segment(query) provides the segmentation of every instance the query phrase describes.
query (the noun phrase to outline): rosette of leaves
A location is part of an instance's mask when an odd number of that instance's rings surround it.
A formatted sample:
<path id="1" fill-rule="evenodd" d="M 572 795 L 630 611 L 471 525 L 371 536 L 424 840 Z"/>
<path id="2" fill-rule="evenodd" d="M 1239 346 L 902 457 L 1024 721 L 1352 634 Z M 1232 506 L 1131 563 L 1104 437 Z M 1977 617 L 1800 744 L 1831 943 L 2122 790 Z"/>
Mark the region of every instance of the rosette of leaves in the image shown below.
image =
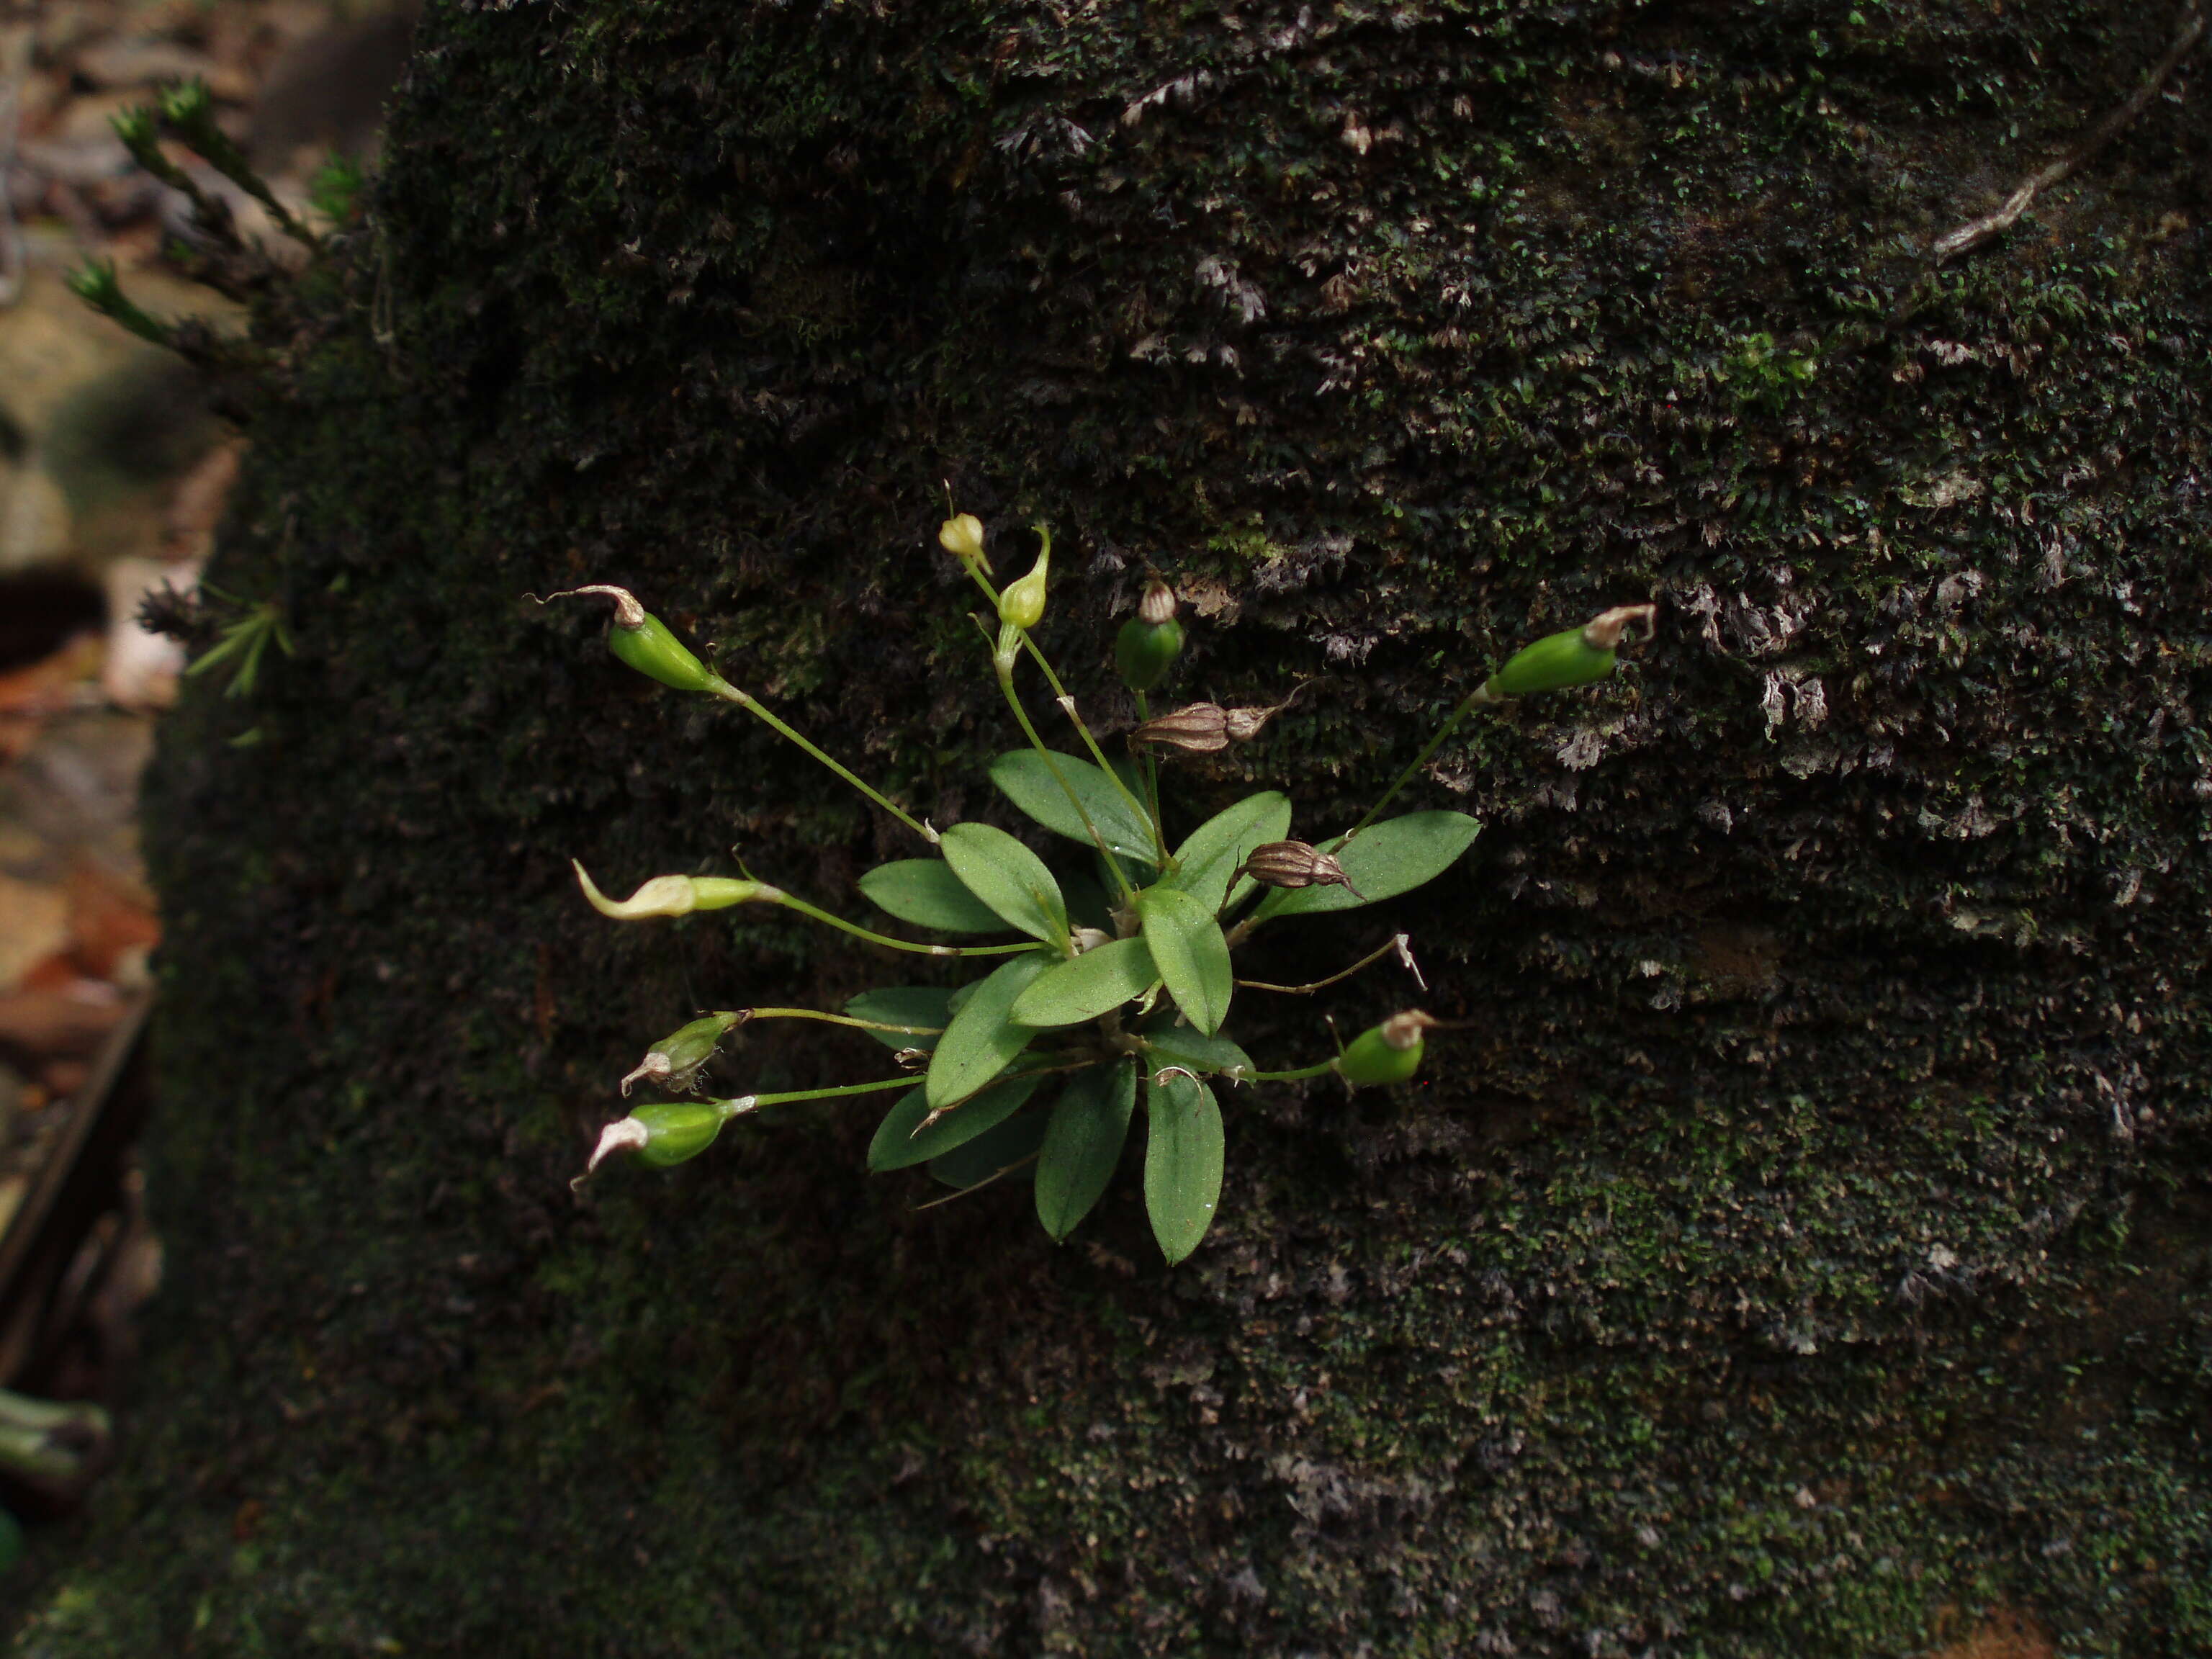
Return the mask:
<path id="1" fill-rule="evenodd" d="M 961 823 L 943 831 L 940 856 L 888 862 L 862 877 L 860 890 L 885 913 L 911 925 L 965 936 L 1015 932 L 1037 943 L 957 990 L 908 987 L 863 994 L 845 1012 L 888 1024 L 934 1024 L 923 1080 L 891 1107 L 870 1145 L 869 1167 L 878 1173 L 925 1164 L 950 1186 L 970 1188 L 1033 1161 L 1036 1214 L 1052 1237 L 1066 1238 L 1105 1191 L 1142 1106 L 1145 1200 L 1155 1235 L 1170 1262 L 1186 1257 L 1205 1235 L 1217 1206 L 1224 1164 L 1218 1086 L 1287 1075 L 1262 1072 L 1226 1031 L 1237 984 L 1231 948 L 1270 919 L 1351 908 L 1407 894 L 1443 873 L 1469 848 L 1480 825 L 1457 811 L 1422 811 L 1384 820 L 1332 846 L 1349 882 L 1296 889 L 1263 888 L 1241 868 L 1255 848 L 1285 840 L 1295 811 L 1286 794 L 1262 790 L 1222 810 L 1166 850 L 1158 844 L 1133 767 L 1119 778 L 1078 755 L 1024 749 L 1000 756 L 989 775 L 1006 799 L 1043 828 L 1090 848 L 1108 880 L 1062 882 L 1021 840 L 987 824 Z M 917 1040 L 886 1031 L 881 1040 L 900 1048 Z"/>

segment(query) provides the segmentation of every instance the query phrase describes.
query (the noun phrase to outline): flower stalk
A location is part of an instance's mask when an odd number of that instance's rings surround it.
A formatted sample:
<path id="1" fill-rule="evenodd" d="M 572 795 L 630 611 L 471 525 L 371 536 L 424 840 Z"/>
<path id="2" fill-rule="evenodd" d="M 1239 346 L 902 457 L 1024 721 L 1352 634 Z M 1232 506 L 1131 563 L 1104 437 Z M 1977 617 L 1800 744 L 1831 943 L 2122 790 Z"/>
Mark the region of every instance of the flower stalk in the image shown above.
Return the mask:
<path id="1" fill-rule="evenodd" d="M 603 597 L 612 602 L 614 615 L 608 638 L 610 649 L 617 658 L 642 674 L 678 690 L 709 695 L 744 709 L 933 847 L 938 840 L 936 832 L 857 775 L 749 694 L 708 667 L 626 589 L 609 584 L 592 584 L 552 594 L 540 603 L 579 595 Z"/>
<path id="2" fill-rule="evenodd" d="M 1649 625 L 1656 615 L 1656 606 L 1647 604 L 1611 608 L 1579 629 L 1562 631 L 1523 648 L 1460 703 L 1406 769 L 1402 771 L 1370 809 L 1331 849 L 1371 824 L 1406 785 L 1419 775 L 1437 750 L 1474 708 L 1497 705 L 1511 697 L 1589 683 L 1611 673 L 1626 626 L 1635 621 Z"/>

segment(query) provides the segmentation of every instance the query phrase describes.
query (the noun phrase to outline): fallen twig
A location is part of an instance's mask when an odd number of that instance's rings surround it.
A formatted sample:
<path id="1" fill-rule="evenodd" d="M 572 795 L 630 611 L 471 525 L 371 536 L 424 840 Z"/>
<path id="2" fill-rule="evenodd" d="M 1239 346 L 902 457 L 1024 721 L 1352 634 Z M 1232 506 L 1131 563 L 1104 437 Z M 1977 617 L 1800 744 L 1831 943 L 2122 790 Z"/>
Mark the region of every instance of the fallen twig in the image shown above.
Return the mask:
<path id="1" fill-rule="evenodd" d="M 2071 151 L 2029 176 L 1996 211 L 1968 222 L 1935 240 L 1930 250 L 1938 264 L 1972 250 L 2011 227 L 2021 217 L 2040 191 L 2064 180 L 2130 125 L 2158 94 L 2176 66 L 2206 35 L 2209 18 L 2201 0 L 2183 0 L 2172 44 L 2149 76 L 2130 98 L 2106 114 Z"/>

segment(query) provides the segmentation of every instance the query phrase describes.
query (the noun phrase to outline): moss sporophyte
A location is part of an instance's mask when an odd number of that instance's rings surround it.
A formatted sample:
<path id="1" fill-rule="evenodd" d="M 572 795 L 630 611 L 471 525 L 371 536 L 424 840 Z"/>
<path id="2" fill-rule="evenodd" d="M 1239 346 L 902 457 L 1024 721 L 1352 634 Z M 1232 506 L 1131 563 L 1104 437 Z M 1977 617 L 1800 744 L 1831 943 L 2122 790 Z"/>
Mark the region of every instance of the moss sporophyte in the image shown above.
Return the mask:
<path id="1" fill-rule="evenodd" d="M 1237 992 L 1311 995 L 1393 953 L 1419 979 L 1405 934 L 1326 980 L 1291 986 L 1237 977 L 1232 953 L 1265 924 L 1393 899 L 1437 878 L 1466 852 L 1480 826 L 1456 811 L 1381 815 L 1473 708 L 1603 678 L 1631 623 L 1651 621 L 1651 605 L 1626 605 L 1526 647 L 1472 690 L 1363 818 L 1318 844 L 1289 838 L 1293 803 L 1274 790 L 1249 795 L 1170 844 L 1161 810 L 1159 754 L 1210 754 L 1249 740 L 1287 705 L 1231 708 L 1198 702 L 1153 716 L 1147 698 L 1170 672 L 1184 639 L 1171 589 L 1155 580 L 1114 641 L 1113 659 L 1136 702 L 1127 757 L 1110 759 L 1032 635 L 1046 612 L 1051 538 L 1041 525 L 1035 562 L 1002 592 L 994 588 L 980 520 L 955 512 L 939 537 L 989 604 L 980 617 L 992 671 L 1025 742 L 990 765 L 990 779 L 1017 810 L 1085 849 L 1095 873 L 1055 869 L 1011 833 L 978 822 L 934 829 L 872 787 L 694 655 L 627 590 L 599 584 L 571 591 L 611 602 L 611 648 L 620 660 L 668 687 L 737 704 L 834 773 L 926 843 L 927 855 L 890 861 L 860 878 L 860 892 L 888 917 L 933 936 L 918 942 L 854 922 L 760 879 L 663 874 L 611 899 L 576 865 L 584 896 L 604 915 L 622 921 L 770 904 L 893 951 L 939 958 L 994 958 L 981 976 L 956 986 L 891 985 L 852 998 L 841 1011 L 763 1006 L 708 1013 L 657 1042 L 620 1083 L 693 1091 L 725 1037 L 746 1021 L 804 1020 L 855 1030 L 890 1048 L 896 1074 L 833 1087 L 641 1104 L 605 1127 L 586 1172 L 619 1152 L 661 1167 L 698 1157 L 731 1120 L 778 1105 L 898 1091 L 868 1148 L 871 1171 L 926 1166 L 950 1187 L 970 1190 L 1029 1166 L 1039 1220 L 1056 1241 L 1074 1231 L 1112 1180 L 1140 1101 L 1145 1116 L 1144 1198 L 1157 1241 L 1170 1263 L 1189 1255 L 1211 1226 L 1222 1184 L 1224 1131 L 1218 1086 L 1334 1077 L 1350 1087 L 1390 1086 L 1415 1076 L 1436 1019 L 1415 1008 L 1392 1016 L 1328 1057 L 1283 1069 L 1261 1069 L 1225 1031 Z M 1053 749 L 1037 731 L 1015 686 L 1024 658 L 1042 677 L 1083 752 Z"/>

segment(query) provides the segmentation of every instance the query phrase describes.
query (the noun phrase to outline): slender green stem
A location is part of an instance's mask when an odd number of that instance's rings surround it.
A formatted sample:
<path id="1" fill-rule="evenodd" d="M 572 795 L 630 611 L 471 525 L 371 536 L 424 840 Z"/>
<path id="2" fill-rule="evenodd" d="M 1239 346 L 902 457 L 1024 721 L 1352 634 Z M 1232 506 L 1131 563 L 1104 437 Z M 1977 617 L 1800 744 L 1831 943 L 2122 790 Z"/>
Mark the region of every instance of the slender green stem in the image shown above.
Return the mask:
<path id="1" fill-rule="evenodd" d="M 966 1196 L 981 1190 L 1005 1176 L 1036 1161 L 1041 1156 L 1041 1151 L 1032 1152 L 1005 1166 L 977 1182 L 914 1207 L 913 1213 L 918 1213 Z"/>
<path id="2" fill-rule="evenodd" d="M 1225 942 L 1232 951 L 1248 939 L 1264 919 L 1255 912 L 1239 921 L 1224 934 Z"/>
<path id="3" fill-rule="evenodd" d="M 864 1030 L 916 1036 L 941 1035 L 944 1029 L 891 1024 L 795 1007 L 755 1007 L 737 1012 L 746 1023 L 764 1018 L 793 1018 L 811 1020 Z"/>
<path id="4" fill-rule="evenodd" d="M 1157 757 L 1148 748 L 1143 756 L 1142 765 L 1147 805 L 1156 840 L 1164 856 L 1165 846 L 1163 822 L 1160 812 Z M 1133 692 L 1133 696 L 1139 723 L 1142 725 L 1150 720 L 1148 697 L 1144 692 Z"/>
<path id="5" fill-rule="evenodd" d="M 1259 1072 L 1251 1073 L 1241 1080 L 1249 1082 L 1301 1080 L 1329 1074 L 1334 1070 L 1337 1061 L 1334 1058 L 1306 1067 L 1277 1072 Z"/>
<path id="6" fill-rule="evenodd" d="M 1113 854 L 1020 705 L 1012 685 L 1012 659 L 1002 630 L 1000 643 L 993 651 L 994 664 L 1004 692 L 1026 735 L 1069 799 L 1126 896 L 1133 897 L 1133 891 Z M 1143 812 L 1104 757 L 1049 664 L 1025 629 L 1015 629 L 1016 636 L 1042 671 L 1055 696 L 1112 785 Z M 995 615 L 1000 608 L 1000 596 L 976 564 L 967 563 L 970 576 L 991 603 Z M 1050 536 L 1039 526 L 1048 550 Z M 1166 854 L 1163 844 L 1157 848 L 1163 860 Z"/>
<path id="7" fill-rule="evenodd" d="M 994 655 L 994 664 L 1001 690 L 1024 734 L 1067 798 L 1117 884 L 1125 900 L 1133 903 L 1134 891 L 1117 857 L 1113 854 L 1054 757 L 1034 727 L 1013 687 L 1012 664 L 1004 655 Z"/>
<path id="8" fill-rule="evenodd" d="M 1087 1055 L 1069 1062 L 1026 1067 L 1019 1071 L 1001 1073 L 957 1099 L 931 1110 L 911 1133 L 918 1135 L 945 1116 L 993 1089 L 1012 1081 L 1085 1069 L 1101 1062 L 1097 1055 Z"/>
<path id="9" fill-rule="evenodd" d="M 998 613 L 1000 600 L 1000 595 L 977 563 L 963 560 L 963 563 L 975 583 L 988 600 L 994 616 Z"/>
<path id="10" fill-rule="evenodd" d="M 969 957 L 1007 955 L 1041 947 L 1034 940 L 1000 945 L 961 947 L 905 941 L 880 934 L 837 917 L 781 890 L 763 884 L 756 896 L 759 902 L 774 902 L 869 942 L 906 951 L 943 957 Z"/>
<path id="11" fill-rule="evenodd" d="M 87 1402 L 53 1402 L 0 1389 L 0 1425 L 45 1435 L 63 1428 L 78 1430 L 88 1437 L 106 1437 L 112 1433 L 109 1414 L 100 1407 Z"/>
<path id="12" fill-rule="evenodd" d="M 1020 633 L 1021 643 L 1042 672 L 1058 703 L 1077 731 L 1101 771 L 1129 805 L 1152 826 L 1155 841 L 1156 861 L 1164 868 L 1169 863 L 1169 855 L 1156 811 L 1148 812 L 1144 803 L 1136 799 L 1107 757 L 1077 710 L 1077 705 L 1026 629 Z"/>
<path id="13" fill-rule="evenodd" d="M 868 784 L 780 718 L 747 692 L 720 679 L 708 690 L 714 695 L 744 708 L 933 846 L 939 841 L 937 833 Z"/>
<path id="14" fill-rule="evenodd" d="M 849 1097 L 899 1088 L 919 1087 L 915 1079 L 908 1076 L 809 1091 L 775 1092 L 710 1101 L 726 1120 L 765 1106 L 827 1098 Z"/>
<path id="15" fill-rule="evenodd" d="M 1292 986 L 1238 979 L 1234 982 L 1237 988 L 1291 994 L 1310 994 L 1352 975 L 1386 956 L 1396 952 L 1410 962 L 1407 951 L 1408 934 L 1400 933 L 1394 936 L 1382 946 L 1348 967 L 1322 980 L 1307 984 Z"/>
<path id="16" fill-rule="evenodd" d="M 10 1425 L 0 1425 L 0 1468 L 26 1479 L 67 1484 L 82 1472 L 85 1455 L 51 1438 L 46 1432 L 23 1429 Z"/>
<path id="17" fill-rule="evenodd" d="M 1446 720 L 1408 767 L 1395 780 L 1364 817 L 1331 846 L 1339 845 L 1371 823 L 1401 790 L 1414 778 L 1474 708 L 1495 701 L 1480 687 L 1467 697 Z"/>

